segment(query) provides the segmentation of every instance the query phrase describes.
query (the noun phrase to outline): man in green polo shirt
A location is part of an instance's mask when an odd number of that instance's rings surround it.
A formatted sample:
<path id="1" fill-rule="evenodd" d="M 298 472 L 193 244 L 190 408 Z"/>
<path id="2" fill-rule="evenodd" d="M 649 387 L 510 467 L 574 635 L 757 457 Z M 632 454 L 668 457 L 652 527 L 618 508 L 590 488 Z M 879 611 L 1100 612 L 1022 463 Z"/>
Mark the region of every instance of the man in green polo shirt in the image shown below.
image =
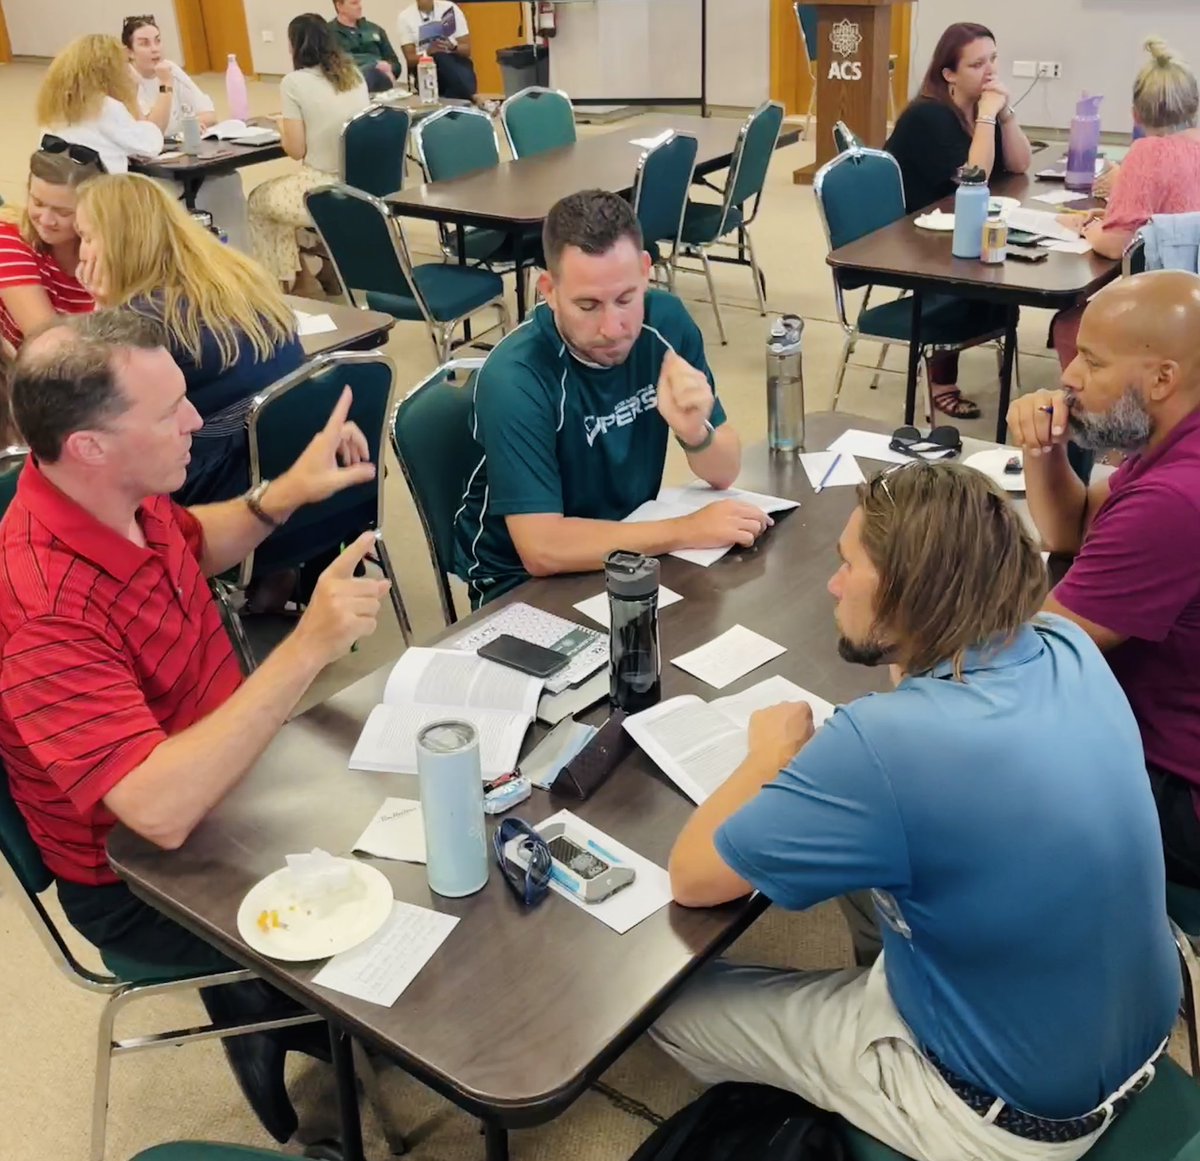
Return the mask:
<path id="1" fill-rule="evenodd" d="M 649 288 L 650 257 L 644 252 L 640 227 L 628 202 L 613 193 L 593 189 L 569 196 L 552 207 L 542 235 L 548 268 L 538 285 L 546 301 L 492 352 L 474 382 L 473 434 L 481 452 L 456 519 L 456 573 L 468 583 L 474 608 L 530 577 L 599 569 L 608 553 L 621 549 L 657 554 L 680 549 L 752 544 L 772 521 L 758 509 L 735 499 L 720 499 L 690 516 L 627 524 L 619 522 L 660 491 L 669 435 L 682 445 L 694 474 L 718 490 L 731 487 L 740 471 L 740 441 L 716 398 L 700 332 L 677 297 Z"/>
<path id="2" fill-rule="evenodd" d="M 383 28 L 363 17 L 363 0 L 334 0 L 335 17 L 329 24 L 341 48 L 351 56 L 363 75 L 371 92 L 386 91 L 395 85 L 402 72 L 400 60 Z"/>

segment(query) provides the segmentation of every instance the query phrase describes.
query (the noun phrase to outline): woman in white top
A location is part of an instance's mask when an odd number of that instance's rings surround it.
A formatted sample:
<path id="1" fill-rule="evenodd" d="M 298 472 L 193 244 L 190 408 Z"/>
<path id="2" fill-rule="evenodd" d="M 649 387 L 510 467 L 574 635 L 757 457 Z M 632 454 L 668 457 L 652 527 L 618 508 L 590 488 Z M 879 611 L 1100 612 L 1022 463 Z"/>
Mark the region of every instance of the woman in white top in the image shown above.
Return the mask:
<path id="1" fill-rule="evenodd" d="M 304 203 L 304 195 L 312 189 L 340 181 L 340 133 L 344 123 L 371 103 L 366 83 L 350 56 L 341 50 L 325 20 L 313 13 L 295 17 L 287 28 L 294 68 L 281 82 L 282 112 L 280 127 L 284 151 L 302 164 L 295 172 L 269 180 L 253 189 L 249 199 L 250 231 L 254 255 L 278 281 L 294 290 L 311 292 L 311 276 L 302 265 L 297 229 L 313 226 Z"/>
<path id="2" fill-rule="evenodd" d="M 153 15 L 127 17 L 123 22 L 121 36 L 137 88 L 137 102 L 142 115 L 153 121 L 169 136 L 180 136 L 185 113 L 195 114 L 203 131 L 219 121 L 213 101 L 180 66 L 164 58 L 161 36 Z M 246 201 L 240 173 L 234 172 L 205 179 L 197 195 L 196 206 L 210 212 L 215 223 L 225 230 L 231 244 L 246 253 L 250 250 Z"/>

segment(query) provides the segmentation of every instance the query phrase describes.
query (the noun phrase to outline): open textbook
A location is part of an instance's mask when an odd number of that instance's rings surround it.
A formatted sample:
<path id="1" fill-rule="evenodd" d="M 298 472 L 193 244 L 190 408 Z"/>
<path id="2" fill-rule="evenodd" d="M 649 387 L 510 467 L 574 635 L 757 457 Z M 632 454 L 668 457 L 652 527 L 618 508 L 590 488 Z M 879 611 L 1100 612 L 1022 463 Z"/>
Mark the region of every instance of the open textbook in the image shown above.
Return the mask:
<path id="1" fill-rule="evenodd" d="M 430 722 L 448 719 L 466 720 L 474 725 L 479 735 L 482 776 L 490 779 L 515 770 L 525 734 L 534 718 L 544 682 L 495 663 L 461 651 L 411 648 L 398 661 L 387 681 L 383 702 L 372 710 L 349 761 L 350 769 L 405 773 L 417 773 L 416 742 L 419 731 Z"/>
<path id="2" fill-rule="evenodd" d="M 268 127 L 251 126 L 239 119 L 229 119 L 215 124 L 203 132 L 202 137 L 206 139 L 226 140 L 246 144 L 260 145 L 277 143 L 281 138 L 278 130 Z"/>
<path id="3" fill-rule="evenodd" d="M 773 676 L 739 694 L 706 703 L 694 694 L 676 697 L 625 719 L 625 729 L 639 746 L 692 801 L 699 804 L 718 788 L 748 756 L 748 723 L 753 712 L 788 701 L 805 701 L 811 706 L 815 726 L 820 727 L 834 711 L 834 706 L 782 677 Z"/>

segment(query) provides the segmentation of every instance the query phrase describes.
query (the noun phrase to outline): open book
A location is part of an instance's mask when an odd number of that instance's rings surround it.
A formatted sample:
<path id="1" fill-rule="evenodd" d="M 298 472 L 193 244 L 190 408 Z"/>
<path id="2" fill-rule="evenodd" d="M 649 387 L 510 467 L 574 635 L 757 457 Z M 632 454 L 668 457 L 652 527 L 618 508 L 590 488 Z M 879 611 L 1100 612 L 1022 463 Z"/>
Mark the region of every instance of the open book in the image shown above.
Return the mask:
<path id="1" fill-rule="evenodd" d="M 421 24 L 418 35 L 418 47 L 422 49 L 437 39 L 448 40 L 455 36 L 456 30 L 456 16 L 454 11 L 451 7 L 440 20 L 427 21 Z"/>
<path id="2" fill-rule="evenodd" d="M 252 126 L 241 120 L 229 119 L 215 124 L 203 132 L 202 137 L 206 139 L 214 139 L 232 141 L 243 144 L 258 145 L 272 144 L 281 140 L 279 132 L 273 128 Z"/>
<path id="3" fill-rule="evenodd" d="M 753 712 L 789 701 L 806 701 L 812 709 L 815 726 L 820 727 L 834 711 L 834 706 L 782 677 L 776 675 L 739 694 L 706 703 L 694 694 L 676 697 L 625 719 L 624 728 L 639 746 L 692 801 L 699 804 L 715 791 L 748 756 L 748 723 Z"/>
<path id="4" fill-rule="evenodd" d="M 398 661 L 387 681 L 383 703 L 372 710 L 349 762 L 350 769 L 405 773 L 417 773 L 416 736 L 425 725 L 438 720 L 455 719 L 471 722 L 479 733 L 482 776 L 491 779 L 515 769 L 525 734 L 534 718 L 544 682 L 462 651 L 410 648 Z"/>

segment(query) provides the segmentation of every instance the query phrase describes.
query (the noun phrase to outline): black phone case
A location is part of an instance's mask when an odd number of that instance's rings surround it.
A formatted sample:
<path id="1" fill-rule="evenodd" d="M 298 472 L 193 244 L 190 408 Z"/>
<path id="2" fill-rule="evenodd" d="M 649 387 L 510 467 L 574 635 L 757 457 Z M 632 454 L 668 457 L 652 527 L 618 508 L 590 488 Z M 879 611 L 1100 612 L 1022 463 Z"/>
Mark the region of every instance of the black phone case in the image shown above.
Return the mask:
<path id="1" fill-rule="evenodd" d="M 517 663 L 515 659 L 491 652 L 491 647 L 501 643 L 504 638 L 500 637 L 484 644 L 477 651 L 478 656 L 504 666 L 533 677 L 545 679 L 562 670 L 569 663 L 570 658 L 554 650 L 545 650 L 551 653 L 555 653 L 561 660 L 553 669 L 536 671 Z M 543 646 L 538 646 L 530 642 L 520 642 L 533 648 L 547 649 Z"/>
<path id="2" fill-rule="evenodd" d="M 616 767 L 635 747 L 634 741 L 622 727 L 626 716 L 625 711 L 615 710 L 586 746 L 565 766 L 552 785 L 551 793 L 585 801 L 606 781 Z"/>

